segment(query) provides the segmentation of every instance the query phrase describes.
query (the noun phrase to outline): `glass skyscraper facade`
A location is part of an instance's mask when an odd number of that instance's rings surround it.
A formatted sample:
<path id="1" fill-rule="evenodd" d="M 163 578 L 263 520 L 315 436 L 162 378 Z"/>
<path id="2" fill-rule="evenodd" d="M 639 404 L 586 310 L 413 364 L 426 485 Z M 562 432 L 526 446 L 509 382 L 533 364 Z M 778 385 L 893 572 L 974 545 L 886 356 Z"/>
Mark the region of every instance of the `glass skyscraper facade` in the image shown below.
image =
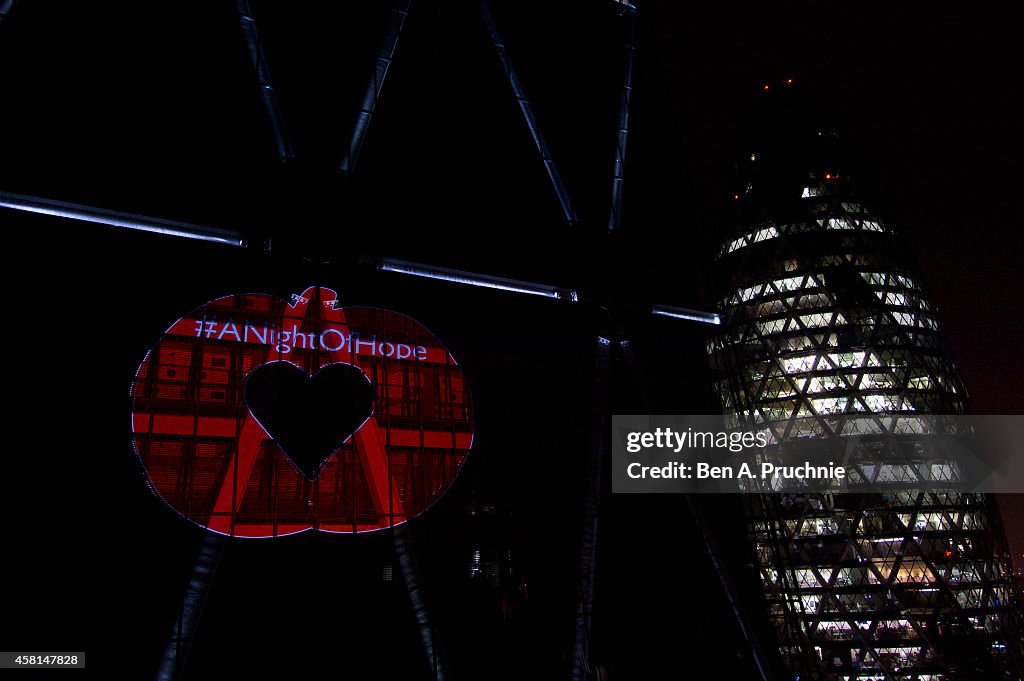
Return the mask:
<path id="1" fill-rule="evenodd" d="M 733 200 L 736 220 L 716 255 L 717 307 L 723 325 L 708 347 L 725 415 L 737 426 L 767 428 L 778 443 L 806 438 L 831 439 L 840 447 L 853 436 L 862 441 L 890 436 L 909 415 L 966 413 L 966 393 L 936 314 L 905 241 L 870 206 L 844 160 L 834 133 L 802 124 L 784 106 L 772 107 L 745 156 Z M 952 491 L 925 491 L 904 487 L 887 493 L 859 494 L 824 492 L 804 495 L 748 494 L 748 528 L 756 553 L 755 563 L 784 662 L 795 679 L 924 681 L 1014 678 L 1020 643 L 1003 529 L 992 496 Z"/>

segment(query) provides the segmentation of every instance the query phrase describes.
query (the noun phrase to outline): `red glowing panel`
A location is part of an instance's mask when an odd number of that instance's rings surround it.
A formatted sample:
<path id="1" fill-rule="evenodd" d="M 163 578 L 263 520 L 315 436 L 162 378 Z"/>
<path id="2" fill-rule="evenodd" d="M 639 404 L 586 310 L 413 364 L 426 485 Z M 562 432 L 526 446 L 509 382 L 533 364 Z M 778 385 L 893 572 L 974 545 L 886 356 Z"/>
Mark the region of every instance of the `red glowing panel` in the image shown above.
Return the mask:
<path id="1" fill-rule="evenodd" d="M 208 530 L 233 536 L 273 537 L 311 530 L 353 534 L 395 526 L 423 512 L 450 487 L 473 443 L 472 405 L 462 371 L 440 341 L 420 323 L 398 312 L 366 307 L 339 308 L 335 291 L 313 286 L 290 302 L 264 294 L 235 295 L 214 300 L 174 323 L 142 361 L 132 387 L 133 442 L 155 492 L 175 510 Z"/>

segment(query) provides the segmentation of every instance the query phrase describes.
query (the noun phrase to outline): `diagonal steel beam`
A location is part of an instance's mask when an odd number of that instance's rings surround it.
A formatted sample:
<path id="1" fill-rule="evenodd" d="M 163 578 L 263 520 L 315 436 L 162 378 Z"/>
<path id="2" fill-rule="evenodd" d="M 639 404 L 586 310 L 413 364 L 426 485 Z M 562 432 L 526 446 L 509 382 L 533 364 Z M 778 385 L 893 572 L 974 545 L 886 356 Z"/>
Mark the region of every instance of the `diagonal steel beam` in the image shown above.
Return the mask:
<path id="1" fill-rule="evenodd" d="M 4 192 L 0 192 L 0 207 L 26 212 L 140 231 L 244 247 L 245 241 L 241 233 L 233 231 L 150 217 L 42 198 Z"/>
<path id="2" fill-rule="evenodd" d="M 15 4 L 15 0 L 0 0 L 0 23 L 1 25 L 11 12 Z"/>
<path id="3" fill-rule="evenodd" d="M 663 316 L 680 319 L 715 325 L 720 325 L 721 321 L 720 316 L 716 313 L 706 312 L 692 309 L 658 304 L 651 307 L 651 314 L 658 316 Z"/>
<path id="4" fill-rule="evenodd" d="M 754 626 L 749 615 L 740 600 L 733 575 L 726 568 L 721 551 L 719 542 L 713 530 L 705 521 L 693 494 L 684 494 L 688 509 L 695 524 L 701 533 L 705 549 L 719 577 L 721 586 L 739 627 L 751 650 L 761 681 L 777 681 L 769 660 L 766 644 Z M 649 406 L 642 387 L 644 383 L 637 354 L 632 344 L 626 338 L 618 342 L 623 354 L 623 366 L 636 394 L 640 396 L 643 410 L 648 412 Z"/>
<path id="5" fill-rule="evenodd" d="M 439 632 L 430 613 L 423 583 L 422 576 L 412 538 L 406 523 L 394 527 L 394 543 L 400 566 L 413 610 L 417 626 L 433 679 L 437 681 L 443 681 L 450 678 L 446 657 Z"/>
<path id="6" fill-rule="evenodd" d="M 574 289 L 538 283 L 504 278 L 486 274 L 474 273 L 430 265 L 391 259 L 367 259 L 363 262 L 373 265 L 379 270 L 460 284 L 524 294 L 540 296 L 570 302 L 578 302 L 578 292 Z"/>
<path id="7" fill-rule="evenodd" d="M 401 7 L 392 8 L 384 40 L 376 58 L 374 70 L 367 85 L 348 145 L 343 150 L 339 168 L 344 173 L 353 173 L 360 152 L 377 107 L 378 101 L 390 66 L 391 66 L 404 25 L 412 4 L 412 0 L 403 0 Z"/>
<path id="8" fill-rule="evenodd" d="M 636 48 L 635 38 L 636 8 L 630 4 L 626 4 L 622 11 L 626 15 L 627 29 L 627 41 L 625 47 L 625 72 L 619 110 L 611 196 L 611 209 L 609 218 L 608 231 L 613 232 L 619 230 L 621 223 L 622 194 L 624 181 L 624 169 L 627 145 L 630 129 L 629 122 L 632 94 L 633 67 Z"/>
<path id="9" fill-rule="evenodd" d="M 295 155 L 291 140 L 287 131 L 276 91 L 272 80 L 269 66 L 262 45 L 256 21 L 252 13 L 248 0 L 236 0 L 235 5 L 241 28 L 246 41 L 247 50 L 257 78 L 263 103 L 272 131 L 277 156 L 283 162 L 293 159 Z"/>
<path id="10" fill-rule="evenodd" d="M 540 131 L 530 103 L 526 96 L 496 25 L 486 0 L 481 0 L 480 4 L 482 16 L 502 67 L 508 79 L 536 149 L 542 161 L 556 195 L 559 201 L 566 221 L 571 225 L 575 225 L 578 221 L 576 213 L 549 149 Z"/>
<path id="11" fill-rule="evenodd" d="M 178 614 L 170 637 L 163 653 L 156 677 L 156 681 L 174 681 L 181 678 L 203 609 L 215 577 L 216 570 L 228 542 L 225 536 L 209 533 L 205 537 L 184 594 Z"/>

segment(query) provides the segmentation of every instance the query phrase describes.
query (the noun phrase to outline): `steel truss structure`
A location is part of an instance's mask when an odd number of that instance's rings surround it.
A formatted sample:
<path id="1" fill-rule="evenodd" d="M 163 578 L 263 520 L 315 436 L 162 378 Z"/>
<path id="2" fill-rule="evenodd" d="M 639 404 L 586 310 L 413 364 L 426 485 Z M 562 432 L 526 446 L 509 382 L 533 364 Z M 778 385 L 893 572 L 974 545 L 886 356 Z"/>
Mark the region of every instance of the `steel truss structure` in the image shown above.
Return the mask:
<path id="1" fill-rule="evenodd" d="M 574 679 L 592 678 L 591 615 L 593 608 L 601 470 L 603 458 L 603 425 L 607 420 L 605 391 L 611 341 L 598 335 L 597 385 L 601 387 L 594 401 L 593 449 L 584 475 L 588 490 L 583 524 L 572 674 Z M 270 252 L 271 242 L 262 236 L 49 199 L 0 191 L 0 208 L 113 227 Z M 182 678 L 204 605 L 228 541 L 212 534 L 200 549 L 155 677 L 160 681 L 171 681 Z M 487 1 L 479 0 L 480 22 L 490 41 L 567 225 L 578 224 L 576 211 Z M 285 165 L 297 158 L 255 15 L 248 0 L 235 0 L 234 8 L 270 130 L 276 158 Z M 412 6 L 412 0 L 398 0 L 390 12 L 388 24 L 350 134 L 337 167 L 345 176 L 353 173 L 378 106 L 382 90 Z M 450 283 L 555 299 L 568 304 L 581 303 L 577 288 L 529 282 L 388 258 L 361 256 L 358 260 L 368 268 Z M 432 677 L 441 681 L 449 676 L 444 648 L 425 595 L 416 549 L 406 528 L 395 527 L 394 545 Z M 615 135 L 609 232 L 619 229 L 631 106 L 635 7 L 628 2 L 608 2 L 608 8 L 626 21 L 625 70 Z M 718 323 L 715 314 L 648 302 L 648 313 L 710 324 Z M 0 23 L 10 15 L 16 0 L 0 0 Z M 595 297 L 584 302 L 594 305 L 603 303 Z M 478 551 L 473 569 L 480 570 Z"/>
<path id="2" fill-rule="evenodd" d="M 786 219 L 759 209 L 756 192 L 735 196 L 746 212 L 745 226 L 725 242 L 717 259 L 722 295 L 714 312 L 644 302 L 648 313 L 719 327 L 708 351 L 722 378 L 717 384 L 725 410 L 740 423 L 764 424 L 780 441 L 804 436 L 833 437 L 829 416 L 859 414 L 880 430 L 887 426 L 883 415 L 907 413 L 963 413 L 965 394 L 933 311 L 905 250 L 889 227 L 868 211 L 847 181 L 815 166 L 794 191 Z M 782 654 L 799 678 L 927 681 L 1005 677 L 1011 660 L 1019 653 L 1020 637 L 1011 613 L 1002 529 L 991 500 L 980 495 L 906 490 L 890 496 L 819 495 L 815 497 L 750 496 L 750 529 L 771 618 L 778 632 Z M 592 652 L 592 625 L 610 364 L 630 355 L 627 333 L 616 328 L 596 337 L 595 389 L 581 537 L 572 679 L 598 678 L 601 672 Z M 0 208 L 234 246 L 270 250 L 270 243 L 252 235 L 0 191 Z M 574 286 L 522 281 L 388 258 L 362 258 L 363 265 L 398 274 L 612 309 L 608 300 Z M 162 681 L 180 678 L 225 542 L 212 537 L 201 549 L 156 677 Z M 481 0 L 481 29 L 487 33 L 567 225 L 577 224 L 577 215 L 486 0 Z M 353 174 L 413 3 L 397 0 L 338 167 L 344 174 Z M 445 650 L 429 605 L 411 536 L 400 527 L 394 537 L 399 566 L 434 679 L 449 678 Z M 235 8 L 279 160 L 287 163 L 295 154 L 249 0 L 236 0 Z M 611 3 L 626 23 L 625 68 L 615 135 L 608 232 L 620 232 L 632 88 L 636 8 L 620 0 Z M 772 678 L 764 650 L 738 608 L 734 589 L 720 568 L 724 590 L 753 649 L 762 679 Z M 695 509 L 691 510 L 715 565 L 722 559 L 713 539 Z M 0 1 L 0 22 L 9 15 L 15 0 Z"/>
<path id="3" fill-rule="evenodd" d="M 742 225 L 723 242 L 717 258 L 720 329 L 708 346 L 713 366 L 720 372 L 716 387 L 727 415 L 735 423 L 769 429 L 778 442 L 792 442 L 802 438 L 833 440 L 839 446 L 851 436 L 875 438 L 897 435 L 898 415 L 965 414 L 965 392 L 935 313 L 903 241 L 868 208 L 853 184 L 821 150 L 801 160 L 798 140 L 793 148 L 758 164 L 756 153 L 742 191 L 734 195 Z M 1008 554 L 994 499 L 979 494 L 922 491 L 904 487 L 889 494 L 750 495 L 748 507 L 749 530 L 756 552 L 756 564 L 786 664 L 799 679 L 919 681 L 1009 678 L 1021 644 L 1011 599 Z"/>

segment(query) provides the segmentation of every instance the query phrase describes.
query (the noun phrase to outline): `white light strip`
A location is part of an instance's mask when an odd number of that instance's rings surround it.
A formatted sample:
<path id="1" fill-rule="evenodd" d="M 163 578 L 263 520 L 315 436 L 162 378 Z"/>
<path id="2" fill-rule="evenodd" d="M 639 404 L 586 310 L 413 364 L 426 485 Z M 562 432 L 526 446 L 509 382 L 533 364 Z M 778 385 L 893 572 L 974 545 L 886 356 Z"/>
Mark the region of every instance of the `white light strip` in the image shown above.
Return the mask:
<path id="1" fill-rule="evenodd" d="M 376 263 L 379 270 L 480 287 L 538 296 L 573 302 L 579 301 L 576 290 L 565 289 L 528 282 L 500 278 L 491 276 L 433 267 L 425 265 L 392 260 L 383 260 Z"/>
<path id="2" fill-rule="evenodd" d="M 693 321 L 707 324 L 720 325 L 721 321 L 718 314 L 683 308 L 660 305 L 656 305 L 651 310 L 652 314 Z"/>
<path id="3" fill-rule="evenodd" d="M 0 192 L 0 207 L 27 212 L 147 232 L 237 246 L 242 246 L 244 242 L 240 233 L 161 219 L 134 215 L 76 204 Z"/>

